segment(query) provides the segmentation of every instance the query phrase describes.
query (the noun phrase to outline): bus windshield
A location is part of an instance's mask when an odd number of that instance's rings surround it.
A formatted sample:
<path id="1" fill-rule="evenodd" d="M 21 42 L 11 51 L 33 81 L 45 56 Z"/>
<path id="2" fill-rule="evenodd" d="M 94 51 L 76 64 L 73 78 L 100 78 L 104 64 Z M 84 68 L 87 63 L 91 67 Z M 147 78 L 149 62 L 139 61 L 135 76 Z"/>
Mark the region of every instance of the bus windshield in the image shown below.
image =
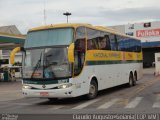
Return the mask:
<path id="1" fill-rule="evenodd" d="M 33 79 L 31 78 L 49 79 L 56 79 L 70 77 L 71 75 L 71 65 L 68 61 L 67 56 L 67 47 L 61 47 L 57 48 L 45 47 L 47 48 L 30 49 L 26 50 L 24 57 L 23 68 L 23 78 L 28 78 Z"/>
<path id="2" fill-rule="evenodd" d="M 36 31 L 32 31 L 27 34 L 27 36 L 24 46 L 24 48 L 41 47 L 44 46 L 51 46 L 64 45 L 68 45 L 72 42 L 73 38 L 73 28 L 60 28 L 56 29 L 51 29 Z"/>

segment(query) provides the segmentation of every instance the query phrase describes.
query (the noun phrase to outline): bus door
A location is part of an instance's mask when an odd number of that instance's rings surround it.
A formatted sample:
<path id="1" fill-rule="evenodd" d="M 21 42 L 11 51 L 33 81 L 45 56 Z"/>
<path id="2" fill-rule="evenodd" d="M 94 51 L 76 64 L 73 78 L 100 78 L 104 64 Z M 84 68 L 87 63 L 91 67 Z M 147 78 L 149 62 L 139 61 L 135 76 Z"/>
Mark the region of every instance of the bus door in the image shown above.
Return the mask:
<path id="1" fill-rule="evenodd" d="M 79 74 L 80 74 L 81 71 L 83 67 L 85 59 L 86 44 L 85 33 L 85 28 L 83 27 L 79 27 L 76 32 L 75 48 L 74 57 L 75 55 L 74 70 L 74 74 L 75 76 Z"/>

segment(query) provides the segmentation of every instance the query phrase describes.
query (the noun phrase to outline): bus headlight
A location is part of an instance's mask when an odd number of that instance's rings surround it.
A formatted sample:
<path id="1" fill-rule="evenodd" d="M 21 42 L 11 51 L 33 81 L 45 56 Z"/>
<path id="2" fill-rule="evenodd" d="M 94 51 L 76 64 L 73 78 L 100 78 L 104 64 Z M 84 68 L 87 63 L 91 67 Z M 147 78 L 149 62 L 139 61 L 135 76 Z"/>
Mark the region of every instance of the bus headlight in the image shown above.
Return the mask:
<path id="1" fill-rule="evenodd" d="M 71 87 L 73 85 L 70 83 L 68 84 L 66 84 L 58 86 L 58 89 L 63 89 Z"/>
<path id="2" fill-rule="evenodd" d="M 21 88 L 26 89 L 31 89 L 32 87 L 27 85 L 23 85 L 23 87 Z"/>

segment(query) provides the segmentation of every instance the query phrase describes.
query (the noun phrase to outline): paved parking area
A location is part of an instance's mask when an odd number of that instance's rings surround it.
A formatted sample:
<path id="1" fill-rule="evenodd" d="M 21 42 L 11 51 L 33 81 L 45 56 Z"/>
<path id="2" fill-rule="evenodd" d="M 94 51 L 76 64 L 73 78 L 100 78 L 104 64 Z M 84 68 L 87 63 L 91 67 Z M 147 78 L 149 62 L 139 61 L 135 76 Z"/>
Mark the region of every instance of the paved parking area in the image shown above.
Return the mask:
<path id="1" fill-rule="evenodd" d="M 153 74 L 154 76 L 155 68 L 153 67 L 151 68 L 144 68 L 143 71 L 144 74 Z"/>
<path id="2" fill-rule="evenodd" d="M 22 85 L 20 80 L 16 81 L 2 82 L 0 82 L 0 101 L 6 101 L 19 99 L 23 98 L 22 92 L 21 88 L 22 90 Z M 144 74 L 153 74 L 154 76 L 154 69 L 156 68 L 145 68 L 143 71 Z"/>
<path id="3" fill-rule="evenodd" d="M 16 81 L 14 82 L 0 82 L 0 101 L 6 101 L 19 99 L 23 97 L 21 87 L 22 86 L 21 81 Z"/>

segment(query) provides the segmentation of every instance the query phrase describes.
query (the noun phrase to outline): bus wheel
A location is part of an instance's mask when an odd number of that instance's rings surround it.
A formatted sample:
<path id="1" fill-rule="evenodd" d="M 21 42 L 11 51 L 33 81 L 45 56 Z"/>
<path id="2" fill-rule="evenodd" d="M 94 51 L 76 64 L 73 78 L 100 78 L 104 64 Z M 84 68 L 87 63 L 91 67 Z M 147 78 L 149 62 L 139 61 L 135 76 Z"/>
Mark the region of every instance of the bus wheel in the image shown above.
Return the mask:
<path id="1" fill-rule="evenodd" d="M 87 94 L 87 98 L 90 99 L 92 99 L 96 97 L 98 92 L 98 86 L 95 80 L 92 80 L 90 84 L 89 93 Z"/>
<path id="2" fill-rule="evenodd" d="M 128 86 L 131 87 L 134 85 L 134 78 L 132 74 L 133 73 L 130 73 Z"/>
<path id="3" fill-rule="evenodd" d="M 135 72 L 134 77 L 133 85 L 136 85 L 137 78 L 137 74 Z"/>

